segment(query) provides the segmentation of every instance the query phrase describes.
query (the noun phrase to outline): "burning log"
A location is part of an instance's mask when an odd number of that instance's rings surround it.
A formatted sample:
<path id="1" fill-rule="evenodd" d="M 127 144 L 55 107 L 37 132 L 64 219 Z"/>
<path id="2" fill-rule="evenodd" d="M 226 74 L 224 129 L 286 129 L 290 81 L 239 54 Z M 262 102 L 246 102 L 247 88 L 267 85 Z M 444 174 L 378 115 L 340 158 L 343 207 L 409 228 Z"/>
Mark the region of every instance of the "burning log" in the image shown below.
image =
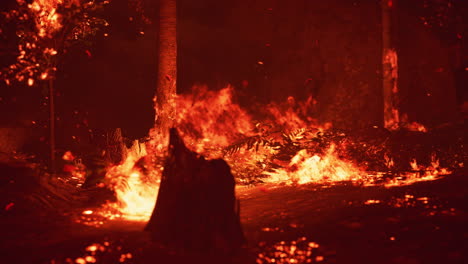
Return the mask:
<path id="1" fill-rule="evenodd" d="M 237 204 L 234 191 L 235 183 L 234 178 L 227 163 L 222 159 L 208 160 L 186 148 L 176 129 L 172 128 L 170 132 L 169 153 L 164 169 L 155 209 L 146 227 L 154 241 L 171 249 L 177 250 L 179 253 L 190 252 L 221 254 L 233 253 L 243 245 L 244 241 L 243 232 L 240 223 L 238 202 Z"/>

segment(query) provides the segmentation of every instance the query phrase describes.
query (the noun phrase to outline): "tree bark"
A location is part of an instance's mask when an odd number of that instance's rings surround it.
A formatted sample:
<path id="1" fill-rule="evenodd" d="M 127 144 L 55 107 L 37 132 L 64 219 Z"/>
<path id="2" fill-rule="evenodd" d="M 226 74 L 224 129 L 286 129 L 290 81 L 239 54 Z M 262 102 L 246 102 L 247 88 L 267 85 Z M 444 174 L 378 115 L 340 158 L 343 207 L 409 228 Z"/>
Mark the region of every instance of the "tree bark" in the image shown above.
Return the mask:
<path id="1" fill-rule="evenodd" d="M 48 82 L 49 90 L 49 133 L 50 155 L 50 166 L 49 170 L 53 175 L 56 171 L 56 165 L 55 156 L 56 152 L 55 139 L 55 104 L 54 100 L 55 98 L 54 83 L 54 79 L 50 78 Z"/>
<path id="2" fill-rule="evenodd" d="M 155 128 L 156 136 L 160 138 L 159 142 L 163 142 L 167 146 L 168 134 L 169 129 L 173 126 L 175 118 L 175 100 L 176 92 L 177 70 L 177 40 L 176 11 L 176 0 L 159 0 L 159 20 L 158 43 L 159 52 L 157 84 L 156 93 L 154 98 L 155 108 Z"/>
<path id="3" fill-rule="evenodd" d="M 394 40 L 395 32 L 394 21 L 396 4 L 396 0 L 382 0 L 381 4 L 382 14 L 382 62 L 383 82 L 384 120 L 384 127 L 390 130 L 397 130 L 400 126 L 400 114 L 398 93 L 399 95 L 398 86 L 398 57 L 397 52 L 394 46 L 395 41 Z"/>

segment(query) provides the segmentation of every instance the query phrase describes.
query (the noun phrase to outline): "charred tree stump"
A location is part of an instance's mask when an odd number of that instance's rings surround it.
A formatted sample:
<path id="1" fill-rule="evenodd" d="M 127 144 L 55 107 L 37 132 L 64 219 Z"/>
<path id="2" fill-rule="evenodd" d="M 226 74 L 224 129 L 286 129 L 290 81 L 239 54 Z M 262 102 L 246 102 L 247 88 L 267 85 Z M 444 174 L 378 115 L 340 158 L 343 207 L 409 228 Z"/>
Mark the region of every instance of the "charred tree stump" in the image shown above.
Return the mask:
<path id="1" fill-rule="evenodd" d="M 187 253 L 191 252 L 215 254 L 226 254 L 233 253 L 243 245 L 244 239 L 239 216 L 239 209 L 235 196 L 235 182 L 229 166 L 223 159 L 207 160 L 203 157 L 187 149 L 176 131 L 173 127 L 170 131 L 169 154 L 164 169 L 155 209 L 146 227 L 155 242 L 179 253 Z"/>

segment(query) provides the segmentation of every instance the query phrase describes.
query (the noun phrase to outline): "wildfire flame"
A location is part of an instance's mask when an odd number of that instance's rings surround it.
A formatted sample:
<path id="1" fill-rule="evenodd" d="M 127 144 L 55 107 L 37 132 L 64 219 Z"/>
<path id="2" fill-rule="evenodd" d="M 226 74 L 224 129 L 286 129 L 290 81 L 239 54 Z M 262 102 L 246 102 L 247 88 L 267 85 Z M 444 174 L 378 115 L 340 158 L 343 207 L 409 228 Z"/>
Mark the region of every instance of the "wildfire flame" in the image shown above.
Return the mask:
<path id="1" fill-rule="evenodd" d="M 390 180 L 378 181 L 383 173 L 371 174 L 364 165 L 359 164 L 344 156 L 335 144 L 318 153 L 304 147 L 298 151 L 287 161 L 274 160 L 278 151 L 277 147 L 266 143 L 248 147 L 240 147 L 233 153 L 226 153 L 225 148 L 240 139 L 250 138 L 271 137 L 263 140 L 276 140 L 278 136 L 272 127 L 279 128 L 286 132 L 296 131 L 296 133 L 288 136 L 287 140 L 300 140 L 313 131 L 323 132 L 330 128 L 331 124 L 318 125 L 315 119 L 302 117 L 307 116 L 307 108 L 314 104 L 312 99 L 300 104 L 290 97 L 285 105 L 270 104 L 263 109 L 267 111 L 263 116 L 266 120 L 255 125 L 254 118 L 246 111 L 234 102 L 233 89 L 229 87 L 218 91 L 210 91 L 204 86 L 194 87 L 192 94 L 177 96 L 177 126 L 188 147 L 210 158 L 222 157 L 230 164 L 233 172 L 238 179 L 241 174 L 263 175 L 262 182 L 278 184 L 292 184 L 296 185 L 313 183 L 328 184 L 345 181 L 363 185 L 372 185 L 381 184 L 387 187 L 411 184 L 420 181 L 434 180 L 450 171 L 439 168 L 439 162 L 434 154 L 431 164 L 426 167 L 418 165 L 416 159 L 410 162 L 412 171 L 400 174 Z M 108 205 L 119 213 L 112 215 L 134 220 L 148 220 L 154 207 L 158 191 L 161 168 L 154 167 L 148 172 L 139 168 L 138 163 L 143 158 L 151 159 L 158 155 L 164 155 L 155 147 L 157 139 L 153 137 L 147 153 L 145 144 L 135 143 L 126 155 L 123 163 L 108 170 L 107 177 L 111 180 L 119 202 Z M 386 155 L 381 159 L 390 171 L 395 166 L 392 158 Z M 275 166 L 267 165 L 275 162 Z M 153 164 L 155 160 L 148 162 Z"/>
<path id="2" fill-rule="evenodd" d="M 423 125 L 417 122 L 413 122 L 409 123 L 406 127 L 408 130 L 413 131 L 422 132 L 426 132 L 428 131 L 426 127 Z"/>
<path id="3" fill-rule="evenodd" d="M 216 148 L 218 149 L 225 147 L 239 139 L 242 136 L 251 136 L 254 128 L 253 121 L 250 115 L 237 104 L 233 103 L 233 88 L 229 86 L 219 91 L 209 91 L 206 86 L 195 86 L 192 93 L 187 95 L 179 95 L 177 99 L 177 123 L 182 136 L 183 136 L 187 145 L 197 152 L 206 154 L 204 150 Z M 209 152 L 208 155 L 213 156 Z"/>
<path id="4" fill-rule="evenodd" d="M 160 176 L 157 169 L 145 175 L 141 169 L 136 165 L 139 160 L 147 155 L 146 146 L 136 141 L 133 145 L 127 152 L 126 157 L 122 163 L 109 169 L 105 177 L 110 180 L 116 195 L 118 202 L 108 204 L 108 207 L 115 209 L 120 213 L 114 216 L 120 216 L 129 220 L 140 220 L 144 221 L 148 220 L 154 207 L 159 187 L 159 182 Z"/>
<path id="5" fill-rule="evenodd" d="M 358 167 L 351 163 L 338 158 L 335 152 L 335 147 L 333 144 L 323 156 L 309 153 L 307 150 L 300 150 L 291 160 L 291 161 L 286 168 L 276 169 L 271 172 L 265 172 L 265 174 L 271 176 L 266 180 L 269 182 L 277 182 L 301 184 L 312 183 L 322 183 L 342 181 L 354 181 L 362 178 L 365 173 Z"/>
<path id="6" fill-rule="evenodd" d="M 430 181 L 438 179 L 441 175 L 447 175 L 451 173 L 451 171 L 445 168 L 440 168 L 439 161 L 434 153 L 431 157 L 431 165 L 427 166 L 428 167 L 418 165 L 417 160 L 413 158 L 410 162 L 410 166 L 413 172 L 408 172 L 401 176 L 391 180 L 384 185 L 387 187 L 400 186 L 405 185 L 409 185 L 417 182 L 426 181 Z"/>
<path id="7" fill-rule="evenodd" d="M 292 131 L 300 129 L 309 128 L 313 127 L 320 130 L 332 128 L 332 123 L 326 123 L 322 125 L 318 124 L 317 120 L 310 116 L 308 113 L 310 111 L 314 108 L 317 102 L 310 96 L 305 102 L 297 101 L 293 96 L 289 96 L 284 104 L 280 105 L 274 103 L 270 103 L 266 108 L 267 112 L 270 116 L 268 119 L 268 121 L 276 125 L 281 127 L 287 131 Z"/>

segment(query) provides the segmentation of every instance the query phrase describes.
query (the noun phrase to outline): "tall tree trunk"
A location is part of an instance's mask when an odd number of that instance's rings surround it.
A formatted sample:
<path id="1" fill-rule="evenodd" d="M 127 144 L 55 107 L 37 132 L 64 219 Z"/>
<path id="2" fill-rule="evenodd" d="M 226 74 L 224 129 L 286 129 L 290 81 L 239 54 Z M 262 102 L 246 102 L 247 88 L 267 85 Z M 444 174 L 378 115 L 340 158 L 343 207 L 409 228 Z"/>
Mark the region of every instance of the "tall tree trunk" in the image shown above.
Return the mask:
<path id="1" fill-rule="evenodd" d="M 156 115 L 155 116 L 155 136 L 158 137 L 157 142 L 162 143 L 163 147 L 168 145 L 168 134 L 169 130 L 173 125 L 175 118 L 175 105 L 177 73 L 177 39 L 176 34 L 177 30 L 176 23 L 176 0 L 159 0 L 159 18 L 158 41 L 159 54 L 158 65 L 158 72 L 156 94 L 154 99 Z"/>
<path id="2" fill-rule="evenodd" d="M 394 130 L 399 129 L 400 123 L 400 114 L 398 94 L 398 59 L 397 52 L 394 46 L 395 26 L 394 19 L 395 16 L 396 0 L 382 0 L 381 4 L 382 14 L 382 57 L 383 85 L 384 116 L 384 127 L 390 130 Z"/>
<path id="3" fill-rule="evenodd" d="M 235 197 L 235 181 L 228 164 L 222 160 L 208 160 L 187 149 L 175 128 L 170 129 L 175 123 L 175 110 L 177 70 L 176 7 L 176 0 L 160 0 L 159 11 L 160 18 L 159 31 L 159 45 L 158 78 L 156 94 L 154 99 L 156 112 L 154 132 L 160 147 L 168 150 L 168 156 L 162 174 L 161 183 L 155 207 L 151 218 L 146 227 L 154 241 L 180 254 L 192 253 L 196 256 L 201 253 L 210 254 L 228 255 L 237 252 L 245 242 L 240 222 L 239 207 Z"/>

